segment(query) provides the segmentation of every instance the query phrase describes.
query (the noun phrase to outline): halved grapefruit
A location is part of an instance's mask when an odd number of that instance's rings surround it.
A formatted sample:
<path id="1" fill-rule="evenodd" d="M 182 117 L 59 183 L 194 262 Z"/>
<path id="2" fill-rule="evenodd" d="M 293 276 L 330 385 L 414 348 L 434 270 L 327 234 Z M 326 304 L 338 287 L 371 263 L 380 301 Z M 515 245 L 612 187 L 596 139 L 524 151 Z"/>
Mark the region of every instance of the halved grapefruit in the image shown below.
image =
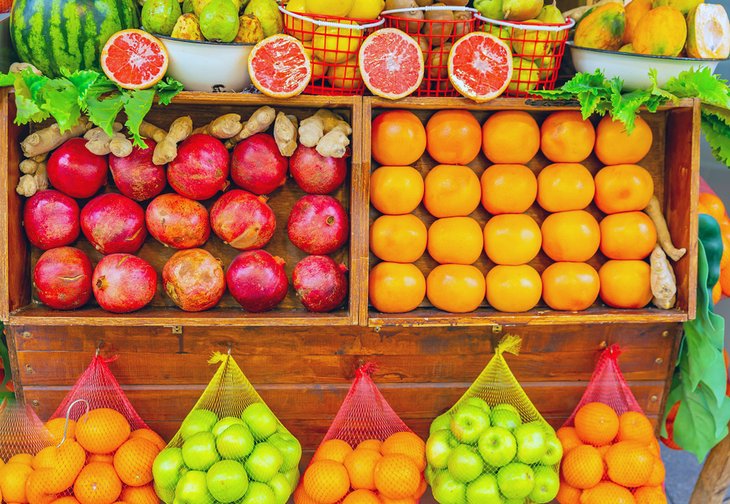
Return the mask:
<path id="1" fill-rule="evenodd" d="M 258 43 L 251 52 L 248 59 L 248 68 L 251 79 L 255 87 L 265 95 L 280 98 L 292 97 L 300 94 L 306 87 L 311 79 L 312 71 L 310 59 L 302 43 L 297 39 L 289 35 L 278 34 L 269 37 Z"/>
<path id="2" fill-rule="evenodd" d="M 460 94 L 477 102 L 485 102 L 495 98 L 502 94 L 509 84 L 512 76 L 512 54 L 510 48 L 501 40 L 493 35 L 481 32 L 474 32 L 464 36 L 453 45 L 448 58 L 448 73 L 450 81 Z"/>
<path id="3" fill-rule="evenodd" d="M 403 31 L 393 28 L 384 28 L 374 32 L 363 42 L 359 52 L 359 65 L 362 78 L 365 84 L 373 94 L 384 98 L 395 99 L 406 97 L 418 89 L 424 77 L 424 62 L 423 53 L 418 43 Z"/>
<path id="4" fill-rule="evenodd" d="M 166 49 L 159 39 L 144 31 L 137 29 L 126 29 L 113 34 L 106 43 L 102 50 L 100 61 L 101 66 L 106 76 L 124 89 L 144 89 L 154 86 L 164 77 L 168 67 L 169 57 Z"/>

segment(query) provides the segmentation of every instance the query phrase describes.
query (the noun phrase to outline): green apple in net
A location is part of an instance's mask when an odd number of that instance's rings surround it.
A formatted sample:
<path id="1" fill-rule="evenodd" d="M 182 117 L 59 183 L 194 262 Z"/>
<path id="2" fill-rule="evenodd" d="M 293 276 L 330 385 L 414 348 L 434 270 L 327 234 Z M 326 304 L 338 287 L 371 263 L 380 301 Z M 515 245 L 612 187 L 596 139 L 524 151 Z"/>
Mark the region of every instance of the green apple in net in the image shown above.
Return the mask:
<path id="1" fill-rule="evenodd" d="M 466 445 L 460 445 L 454 448 L 448 459 L 447 466 L 449 472 L 453 478 L 460 482 L 467 483 L 475 479 L 484 472 L 484 462 L 479 454 L 474 448 Z"/>
<path id="2" fill-rule="evenodd" d="M 255 444 L 255 440 L 249 429 L 244 423 L 231 425 L 226 429 L 216 438 L 216 448 L 221 457 L 225 459 L 236 460 L 242 460 L 246 457 L 253 451 Z"/>
<path id="3" fill-rule="evenodd" d="M 284 458 L 280 471 L 284 472 L 298 467 L 302 454 L 302 449 L 300 443 L 294 436 L 287 432 L 280 432 L 273 433 L 267 440 L 267 442 L 274 446 L 280 451 Z"/>
<path id="4" fill-rule="evenodd" d="M 224 460 L 216 463 L 208 469 L 206 478 L 208 490 L 216 501 L 225 504 L 237 501 L 245 495 L 249 485 L 249 481 L 248 476 L 242 464 L 239 462 L 231 460 Z"/>
<path id="5" fill-rule="evenodd" d="M 252 404 L 246 408 L 242 414 L 242 418 L 254 436 L 258 440 L 264 440 L 276 432 L 278 428 L 278 420 L 268 407 L 263 402 L 258 402 Z"/>
<path id="6" fill-rule="evenodd" d="M 277 504 L 276 495 L 270 486 L 264 483 L 254 481 L 250 483 L 247 493 L 240 502 L 240 504 Z"/>
<path id="7" fill-rule="evenodd" d="M 171 504 L 174 502 L 175 494 L 175 488 L 169 489 L 171 488 L 165 488 L 158 486 L 156 483 L 152 486 L 155 492 L 162 502 L 166 504 Z"/>
<path id="8" fill-rule="evenodd" d="M 491 425 L 501 427 L 512 431 L 523 423 L 518 413 L 514 411 L 506 409 L 496 409 L 492 411 L 491 418 Z"/>
<path id="9" fill-rule="evenodd" d="M 524 499 L 531 493 L 534 487 L 534 473 L 531 467 L 525 464 L 517 462 L 514 462 L 501 468 L 497 475 L 498 486 L 503 495 L 509 499 Z"/>
<path id="10" fill-rule="evenodd" d="M 293 490 L 288 481 L 285 475 L 281 473 L 277 473 L 267 484 L 273 490 L 277 504 L 286 504 Z"/>
<path id="11" fill-rule="evenodd" d="M 556 435 L 548 435 L 546 438 L 546 443 L 547 449 L 545 455 L 540 459 L 540 463 L 547 466 L 558 464 L 562 458 L 563 454 L 563 450 L 562 445 Z"/>
<path id="12" fill-rule="evenodd" d="M 534 470 L 534 487 L 532 491 L 529 495 L 529 499 L 538 504 L 544 504 L 552 502 L 555 498 L 559 490 L 560 482 L 557 472 L 550 467 L 538 466 Z"/>
<path id="13" fill-rule="evenodd" d="M 287 480 L 291 489 L 295 489 L 299 483 L 300 477 L 300 473 L 298 467 L 292 469 L 287 471 L 282 471 L 282 475 L 283 474 Z"/>
<path id="14" fill-rule="evenodd" d="M 547 451 L 546 434 L 545 428 L 543 424 L 539 422 L 532 422 L 522 425 L 516 428 L 513 433 L 517 443 L 517 461 L 527 464 L 533 464 L 539 462 L 545 455 Z"/>
<path id="15" fill-rule="evenodd" d="M 489 474 L 484 474 L 468 484 L 466 491 L 466 502 L 469 504 L 503 504 L 503 502 L 498 485 L 496 476 Z"/>
<path id="16" fill-rule="evenodd" d="M 519 412 L 517 408 L 511 404 L 507 403 L 500 403 L 492 408 L 493 411 L 504 410 L 505 410 L 511 411 L 519 415 Z"/>
<path id="17" fill-rule="evenodd" d="M 211 411 L 204 409 L 198 409 L 190 412 L 181 424 L 180 433 L 183 439 L 186 440 L 192 436 L 200 432 L 210 432 L 214 426 L 218 421 L 217 415 Z"/>
<path id="18" fill-rule="evenodd" d="M 216 462 L 221 459 L 216 449 L 216 440 L 212 433 L 208 432 L 199 432 L 185 441 L 182 447 L 182 457 L 187 467 L 193 470 L 200 471 L 206 471 Z"/>
<path id="19" fill-rule="evenodd" d="M 474 406 L 484 411 L 488 414 L 491 414 L 491 409 L 487 403 L 487 402 L 480 398 L 476 397 L 470 397 L 464 400 L 463 405 L 467 405 Z"/>
<path id="20" fill-rule="evenodd" d="M 442 471 L 434 476 L 432 484 L 432 490 L 434 498 L 441 504 L 464 504 L 466 497 L 466 486 L 452 477 L 448 471 Z"/>
<path id="21" fill-rule="evenodd" d="M 233 425 L 238 424 L 245 425 L 244 421 L 237 417 L 228 416 L 221 419 L 215 424 L 211 430 L 212 434 L 217 438 L 219 436 L 229 427 Z"/>
<path id="22" fill-rule="evenodd" d="M 176 488 L 174 502 L 180 504 L 209 504 L 214 501 L 207 488 L 206 473 L 199 471 L 189 471 L 182 476 Z"/>
<path id="23" fill-rule="evenodd" d="M 517 443 L 514 437 L 510 431 L 502 427 L 495 427 L 493 426 L 486 429 L 478 441 L 478 447 L 479 453 L 485 462 L 492 467 L 501 467 L 506 465 L 514 459 L 517 453 Z"/>
<path id="24" fill-rule="evenodd" d="M 267 442 L 263 442 L 256 445 L 253 451 L 245 462 L 245 467 L 250 478 L 259 482 L 268 482 L 278 473 L 284 461 L 283 455 L 277 448 Z"/>
<path id="25" fill-rule="evenodd" d="M 450 428 L 452 433 L 456 439 L 463 443 L 470 444 L 475 444 L 485 429 L 490 426 L 490 421 L 488 413 L 478 407 L 469 405 L 465 405 L 459 407 L 451 419 Z"/>
<path id="26" fill-rule="evenodd" d="M 430 425 L 429 434 L 433 434 L 435 432 L 441 430 L 446 430 L 450 429 L 451 415 L 450 413 L 444 413 L 436 418 Z"/>
<path id="27" fill-rule="evenodd" d="M 449 430 L 440 430 L 430 435 L 426 444 L 426 455 L 429 465 L 436 469 L 445 469 L 450 455 L 454 447 L 453 443 L 455 440 Z"/>
<path id="28" fill-rule="evenodd" d="M 152 472 L 154 480 L 156 485 L 163 489 L 174 490 L 183 472 L 185 465 L 182 455 L 182 450 L 179 448 L 165 448 L 158 454 L 153 463 Z"/>

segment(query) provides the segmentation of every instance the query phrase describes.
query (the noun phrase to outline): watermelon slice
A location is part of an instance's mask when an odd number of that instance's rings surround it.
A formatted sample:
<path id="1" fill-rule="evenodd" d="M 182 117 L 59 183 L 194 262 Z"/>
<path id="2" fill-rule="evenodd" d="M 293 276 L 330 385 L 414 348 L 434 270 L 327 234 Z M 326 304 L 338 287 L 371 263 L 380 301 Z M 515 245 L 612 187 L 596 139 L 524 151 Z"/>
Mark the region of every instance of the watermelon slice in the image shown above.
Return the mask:
<path id="1" fill-rule="evenodd" d="M 370 34 L 361 46 L 359 54 L 359 66 L 363 81 L 369 90 L 375 95 L 391 99 L 398 99 L 408 96 L 419 88 L 424 76 L 424 59 L 422 50 L 417 42 L 403 31 L 393 28 L 384 28 Z"/>
<path id="2" fill-rule="evenodd" d="M 100 61 L 103 70 L 107 77 L 125 89 L 144 89 L 152 87 L 163 78 L 168 68 L 169 58 L 167 51 L 159 39 L 144 31 L 136 29 L 126 29 L 118 32 L 111 36 L 103 48 Z"/>
<path id="3" fill-rule="evenodd" d="M 493 35 L 482 32 L 474 32 L 464 36 L 453 45 L 448 58 L 448 73 L 450 81 L 460 94 L 479 103 L 488 101 L 501 95 L 509 85 L 513 71 L 511 50 L 503 41 Z"/>
<path id="4" fill-rule="evenodd" d="M 289 35 L 278 34 L 269 37 L 258 43 L 250 53 L 248 61 L 248 69 L 253 84 L 259 91 L 268 96 L 280 98 L 292 97 L 301 94 L 311 79 L 312 71 L 310 59 L 302 43 L 297 39 Z"/>

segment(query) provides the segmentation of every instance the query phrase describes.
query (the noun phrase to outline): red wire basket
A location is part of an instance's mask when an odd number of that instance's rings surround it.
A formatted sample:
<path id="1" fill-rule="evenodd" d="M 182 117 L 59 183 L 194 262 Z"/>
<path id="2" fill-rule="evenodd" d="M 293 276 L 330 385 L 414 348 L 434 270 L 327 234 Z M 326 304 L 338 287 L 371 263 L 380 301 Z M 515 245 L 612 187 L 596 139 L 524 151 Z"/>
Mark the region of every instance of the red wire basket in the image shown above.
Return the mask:
<path id="1" fill-rule="evenodd" d="M 460 95 L 450 83 L 448 75 L 448 58 L 451 47 L 460 37 L 476 30 L 477 22 L 475 15 L 476 10 L 472 8 L 452 6 L 428 6 L 418 8 L 404 8 L 385 11 L 381 14 L 385 21 L 385 26 L 400 29 L 415 39 L 419 43 L 424 54 L 425 71 L 424 78 L 420 87 L 414 94 L 420 97 L 424 96 L 447 97 Z M 426 15 L 429 15 L 435 19 L 425 19 Z M 440 16 L 452 19 L 436 19 Z"/>
<path id="2" fill-rule="evenodd" d="M 310 56 L 312 68 L 312 79 L 304 92 L 305 94 L 338 96 L 351 95 L 363 95 L 366 89 L 359 70 L 358 57 L 360 46 L 367 36 L 375 29 L 383 25 L 383 20 L 365 20 L 323 15 L 316 15 L 290 11 L 281 5 L 280 8 L 284 18 L 284 32 L 297 38 L 302 42 Z"/>
<path id="3" fill-rule="evenodd" d="M 575 21 L 570 18 L 563 24 L 542 24 L 526 22 L 514 22 L 490 19 L 477 14 L 478 29 L 496 36 L 503 40 L 510 48 L 513 54 L 513 77 L 504 95 L 512 97 L 530 97 L 533 90 L 549 90 L 554 89 L 563 57 L 570 29 L 575 25 Z"/>

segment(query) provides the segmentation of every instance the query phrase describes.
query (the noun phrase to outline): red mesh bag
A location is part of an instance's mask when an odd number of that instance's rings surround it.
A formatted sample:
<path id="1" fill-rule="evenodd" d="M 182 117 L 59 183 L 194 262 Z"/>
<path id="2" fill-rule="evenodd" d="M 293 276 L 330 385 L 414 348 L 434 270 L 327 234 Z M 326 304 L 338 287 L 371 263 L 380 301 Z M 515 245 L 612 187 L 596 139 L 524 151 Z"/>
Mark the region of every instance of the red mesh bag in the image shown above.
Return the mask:
<path id="1" fill-rule="evenodd" d="M 371 378 L 376 366 L 369 362 L 358 369 L 353 383 L 328 431 L 313 457 L 294 495 L 294 504 L 379 504 L 383 497 L 393 501 L 418 502 L 427 487 L 423 474 L 426 465 L 425 452 L 425 443 L 407 427 L 384 398 Z"/>
<path id="2" fill-rule="evenodd" d="M 6 463 L 16 456 L 20 456 L 15 460 L 21 460 L 25 455 L 32 456 L 52 443 L 51 436 L 30 406 L 18 402 L 13 400 L 5 400 L 0 403 L 0 460 Z M 2 480 L 0 471 L 0 490 L 2 487 Z"/>
<path id="3" fill-rule="evenodd" d="M 564 455 L 561 467 L 561 487 L 557 500 L 561 503 L 574 502 L 578 496 L 586 504 L 610 502 L 633 502 L 634 497 L 638 502 L 666 502 L 666 496 L 663 488 L 665 471 L 653 425 L 643 412 L 619 368 L 618 359 L 621 352 L 618 345 L 612 345 L 602 353 L 586 390 L 574 412 L 557 434 L 563 446 Z"/>

